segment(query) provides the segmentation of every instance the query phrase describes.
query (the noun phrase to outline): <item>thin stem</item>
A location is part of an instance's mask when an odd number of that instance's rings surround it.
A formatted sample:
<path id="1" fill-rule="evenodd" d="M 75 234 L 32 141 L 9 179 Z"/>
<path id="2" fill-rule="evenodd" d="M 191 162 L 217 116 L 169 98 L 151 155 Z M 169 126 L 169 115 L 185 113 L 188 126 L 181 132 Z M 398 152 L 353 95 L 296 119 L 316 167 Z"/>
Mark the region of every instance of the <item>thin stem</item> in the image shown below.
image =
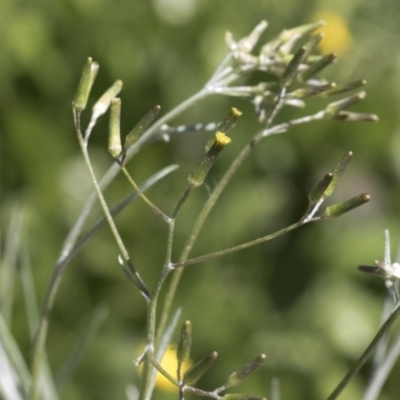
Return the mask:
<path id="1" fill-rule="evenodd" d="M 250 154 L 253 149 L 264 136 L 265 138 L 264 131 L 269 126 L 265 126 L 263 130 L 254 135 L 253 139 L 246 145 L 232 163 L 219 182 L 203 207 L 193 226 L 192 231 L 180 255 L 179 260 L 183 262 L 188 258 L 191 251 L 204 224 L 223 191 L 242 164 Z M 173 272 L 171 281 L 164 299 L 163 307 L 161 311 L 161 314 L 156 341 L 158 344 L 166 325 L 174 297 L 184 269 L 179 269 Z M 274 112 L 274 108 L 279 106 L 279 101 L 277 101 L 270 111 L 270 115 L 277 115 Z M 271 118 L 268 118 L 270 125 L 272 122 Z"/>
<path id="2" fill-rule="evenodd" d="M 216 70 L 212 76 L 206 84 L 205 87 L 209 87 L 213 85 L 220 77 L 226 75 L 226 72 L 225 72 L 229 65 L 232 59 L 232 52 L 229 52 L 225 57 Z"/>
<path id="3" fill-rule="evenodd" d="M 189 196 L 192 191 L 193 187 L 189 185 L 185 190 L 181 197 L 180 197 L 176 206 L 172 214 L 172 218 L 174 218 L 175 219 L 178 213 L 182 206 Z"/>
<path id="4" fill-rule="evenodd" d="M 133 179 L 130 175 L 125 166 L 121 166 L 121 169 L 124 174 L 130 183 L 136 191 L 146 204 L 148 204 L 151 209 L 152 209 L 154 213 L 164 220 L 165 222 L 170 223 L 171 219 L 163 212 L 152 202 L 150 201 L 146 195 L 142 192 L 140 188 Z"/>
<path id="5" fill-rule="evenodd" d="M 394 343 L 388 351 L 386 358 L 376 370 L 373 377 L 369 383 L 365 392 L 363 400 L 375 400 L 377 399 L 386 380 L 393 368 L 400 354 L 400 334 L 398 334 Z"/>
<path id="6" fill-rule="evenodd" d="M 149 128 L 128 151 L 125 163 L 132 158 L 135 153 L 137 153 L 144 144 L 149 142 L 156 133 L 161 130 L 161 127 L 169 121 L 188 109 L 198 101 L 210 94 L 209 92 L 203 89 L 194 95 L 184 101 L 168 113 L 154 123 Z M 91 211 L 96 201 L 96 193 L 92 193 L 84 205 L 81 212 L 74 225 L 68 234 L 64 243 L 59 258 L 61 262 L 63 258 L 68 257 L 69 253 L 76 242 L 82 229 L 82 227 Z M 113 163 L 100 181 L 100 186 L 103 191 L 112 181 L 120 171 L 119 164 Z M 74 111 L 74 118 L 76 130 L 79 127 L 80 117 Z"/>
<path id="7" fill-rule="evenodd" d="M 338 398 L 338 397 L 359 371 L 368 359 L 373 352 L 383 336 L 388 332 L 390 328 L 400 314 L 400 305 L 394 309 L 391 315 L 379 330 L 371 342 L 363 353 L 350 370 L 326 400 L 334 400 Z"/>
<path id="8" fill-rule="evenodd" d="M 147 321 L 148 321 L 147 333 L 146 356 L 144 363 L 139 399 L 140 400 L 150 400 L 153 388 L 153 368 L 150 361 L 154 353 L 156 344 L 155 341 L 156 327 L 157 307 L 158 297 L 164 282 L 172 269 L 171 264 L 171 258 L 175 223 L 175 219 L 172 219 L 169 227 L 165 262 L 160 275 L 152 292 L 148 309 Z"/>
<path id="9" fill-rule="evenodd" d="M 31 400 L 36 400 L 38 395 L 38 380 L 41 362 L 45 348 L 49 323 L 49 318 L 62 277 L 64 271 L 71 260 L 75 250 L 75 245 L 82 230 L 82 228 L 96 201 L 96 191 L 90 195 L 83 208 L 74 225 L 69 232 L 63 245 L 47 290 L 42 310 L 42 314 L 36 336 L 35 343 L 33 349 L 32 375 Z M 155 133 L 161 129 L 161 126 L 177 116 L 193 105 L 198 101 L 210 94 L 204 89 L 187 99 L 153 124 L 134 146 L 128 150 L 127 161 L 139 150 L 140 146 L 150 139 Z M 101 180 L 98 187 L 104 189 L 108 186 L 119 172 L 120 168 L 117 164 L 113 163 Z M 79 137 L 83 140 L 80 130 L 80 113 L 74 111 L 73 115 L 75 127 Z"/>
<path id="10" fill-rule="evenodd" d="M 104 197 L 94 172 L 90 159 L 86 144 L 82 139 L 81 135 L 78 135 L 78 140 L 81 146 L 82 153 L 84 157 L 86 163 L 98 197 L 101 206 L 106 219 L 113 235 L 122 257 L 125 262 L 129 265 L 133 265 L 130 257 L 117 228 L 114 221 Z M 141 293 L 148 302 L 149 300 L 149 293 L 146 287 L 139 274 L 135 271 L 134 275 L 137 281 L 137 285 Z"/>
<path id="11" fill-rule="evenodd" d="M 36 334 L 36 339 L 34 343 L 33 356 L 34 364 L 38 362 L 41 353 L 44 352 L 44 347 L 47 335 L 50 314 L 53 307 L 56 294 L 63 274 L 65 270 L 74 257 L 84 245 L 98 233 L 102 227 L 106 225 L 106 219 L 103 217 L 89 229 L 71 249 L 66 257 L 61 257 L 55 265 L 51 279 L 48 286 L 43 305 L 42 312 Z M 134 193 L 128 196 L 115 206 L 111 211 L 113 218 L 128 205 L 138 196 Z M 158 178 L 172 171 L 172 167 L 168 167 L 150 178 L 142 185 L 142 190 L 144 190 L 151 186 Z"/>
<path id="12" fill-rule="evenodd" d="M 189 259 L 185 261 L 180 261 L 173 264 L 174 268 L 180 268 L 185 267 L 203 262 L 213 258 L 219 257 L 225 255 L 245 249 L 264 242 L 269 241 L 300 227 L 311 221 L 316 221 L 315 219 L 311 219 L 307 221 L 300 221 L 295 223 L 272 234 L 250 241 L 227 249 L 221 250 L 211 253 L 206 254 L 201 256 Z"/>
<path id="13" fill-rule="evenodd" d="M 372 376 L 368 383 L 363 399 L 366 400 L 373 400 L 377 399 L 385 382 L 398 358 L 400 353 L 400 335 L 398 335 L 395 342 L 391 348 L 387 352 L 385 360 L 382 360 L 379 366 L 376 367 Z"/>
<path id="14" fill-rule="evenodd" d="M 154 134 L 161 130 L 162 126 L 192 106 L 198 101 L 202 99 L 211 94 L 208 90 L 203 89 L 198 92 L 184 101 L 179 105 L 158 120 L 153 124 L 150 127 L 127 152 L 127 160 L 129 160 L 135 152 L 136 153 L 140 149 L 142 145 L 148 142 Z"/>
<path id="15" fill-rule="evenodd" d="M 183 388 L 185 393 L 186 392 L 187 392 L 195 394 L 198 396 L 203 397 L 209 397 L 214 399 L 219 400 L 223 399 L 223 397 L 214 392 L 209 392 L 196 388 L 190 386 L 186 386 Z"/>
<path id="16" fill-rule="evenodd" d="M 179 385 L 178 381 L 169 374 L 153 357 L 149 357 L 151 364 L 166 378 L 172 383 L 178 387 L 179 387 Z"/>

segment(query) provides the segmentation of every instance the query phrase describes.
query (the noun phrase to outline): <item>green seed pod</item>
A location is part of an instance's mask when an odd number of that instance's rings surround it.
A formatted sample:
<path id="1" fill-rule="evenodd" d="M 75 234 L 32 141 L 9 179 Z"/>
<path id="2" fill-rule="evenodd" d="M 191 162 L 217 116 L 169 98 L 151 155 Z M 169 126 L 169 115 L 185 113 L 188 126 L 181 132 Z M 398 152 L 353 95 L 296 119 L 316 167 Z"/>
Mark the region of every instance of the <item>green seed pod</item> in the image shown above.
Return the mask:
<path id="1" fill-rule="evenodd" d="M 331 118 L 331 119 L 335 121 L 346 122 L 376 122 L 379 120 L 378 116 L 374 114 L 364 113 L 359 113 L 347 111 L 340 111 L 338 114 Z"/>
<path id="2" fill-rule="evenodd" d="M 346 169 L 349 163 L 352 158 L 353 154 L 350 150 L 344 156 L 338 163 L 332 171 L 333 178 L 332 178 L 331 182 L 324 192 L 324 194 L 323 198 L 325 199 L 329 197 L 334 191 L 339 180 Z"/>
<path id="3" fill-rule="evenodd" d="M 348 92 L 349 91 L 355 90 L 366 85 L 367 81 L 365 79 L 361 80 L 351 81 L 344 84 L 338 85 L 337 85 L 326 93 L 328 95 L 334 95 Z"/>
<path id="4" fill-rule="evenodd" d="M 325 114 L 327 118 L 333 118 L 338 115 L 341 111 L 345 110 L 354 105 L 359 103 L 360 102 L 365 99 L 366 95 L 366 91 L 362 91 L 353 95 L 332 103 L 328 104 L 326 108 L 325 109 Z"/>
<path id="5" fill-rule="evenodd" d="M 299 35 L 303 36 L 308 34 L 320 28 L 325 25 L 325 21 L 321 20 L 315 22 L 307 24 L 302 25 L 282 32 L 282 36 L 284 35 L 290 37 L 294 35 Z"/>
<path id="6" fill-rule="evenodd" d="M 306 47 L 302 47 L 294 54 L 292 59 L 286 67 L 280 79 L 281 85 L 283 87 L 287 87 L 291 85 L 297 75 L 299 66 L 304 62 L 305 55 L 306 53 Z"/>
<path id="7" fill-rule="evenodd" d="M 204 357 L 184 374 L 183 383 L 190 386 L 196 383 L 216 362 L 218 358 L 218 352 L 212 352 Z"/>
<path id="8" fill-rule="evenodd" d="M 266 357 L 265 354 L 260 354 L 260 355 L 256 357 L 251 361 L 243 367 L 237 371 L 233 372 L 228 378 L 227 384 L 226 385 L 227 387 L 231 387 L 237 385 L 251 373 L 262 366 L 265 361 Z"/>
<path id="9" fill-rule="evenodd" d="M 309 65 L 307 69 L 299 73 L 299 79 L 301 82 L 305 82 L 317 74 L 332 63 L 336 62 L 337 58 L 337 54 L 329 54 L 327 55 L 322 57 L 317 61 Z"/>
<path id="10" fill-rule="evenodd" d="M 315 205 L 322 200 L 324 200 L 327 196 L 326 197 L 326 192 L 331 183 L 333 179 L 333 173 L 328 173 L 318 182 L 308 195 L 309 203 L 311 207 Z"/>
<path id="11" fill-rule="evenodd" d="M 306 50 L 305 54 L 305 58 L 306 60 L 309 56 L 315 49 L 324 37 L 324 33 L 323 32 L 319 32 L 319 33 L 312 37 L 304 46 Z"/>
<path id="12" fill-rule="evenodd" d="M 341 215 L 361 206 L 366 203 L 370 200 L 370 196 L 367 194 L 361 194 L 343 202 L 338 203 L 327 207 L 323 214 L 320 217 L 326 219 L 331 218 L 335 218 Z"/>
<path id="13" fill-rule="evenodd" d="M 227 133 L 233 126 L 237 120 L 242 114 L 242 112 L 233 106 L 230 111 L 218 128 L 221 131 Z"/>
<path id="14" fill-rule="evenodd" d="M 113 157 L 116 158 L 119 156 L 122 150 L 120 131 L 120 124 L 121 102 L 121 98 L 114 98 L 111 102 L 110 118 L 109 125 L 109 137 L 108 150 Z"/>
<path id="15" fill-rule="evenodd" d="M 194 188 L 198 187 L 202 185 L 208 173 L 215 162 L 217 157 L 227 144 L 228 144 L 232 141 L 225 133 L 221 132 L 217 132 L 213 143 L 203 158 L 194 172 L 188 177 L 189 185 Z"/>
<path id="16" fill-rule="evenodd" d="M 92 86 L 96 77 L 99 67 L 99 63 L 95 62 L 89 57 L 84 65 L 80 80 L 75 97 L 73 102 L 73 106 L 76 112 L 82 112 L 86 107 Z"/>
<path id="17" fill-rule="evenodd" d="M 95 104 L 93 107 L 93 115 L 92 119 L 95 119 L 104 114 L 108 109 L 111 103 L 112 99 L 116 97 L 122 89 L 123 83 L 121 80 L 117 80 L 100 98 Z"/>
<path id="18" fill-rule="evenodd" d="M 324 96 L 330 93 L 330 90 L 335 87 L 335 83 L 328 83 L 330 84 L 316 86 L 312 86 L 298 89 L 289 94 L 295 98 L 300 99 L 309 97 L 320 96 Z"/>
<path id="19" fill-rule="evenodd" d="M 156 105 L 144 115 L 141 119 L 135 126 L 127 135 L 125 138 L 124 147 L 124 152 L 126 152 L 130 146 L 132 146 L 138 139 L 146 130 L 152 123 L 158 115 L 161 108 L 159 105 Z"/>
<path id="20" fill-rule="evenodd" d="M 192 327 L 191 322 L 188 320 L 183 323 L 181 330 L 181 334 L 179 343 L 177 349 L 178 369 L 180 369 L 180 366 L 189 359 L 190 355 L 191 346 L 192 340 Z"/>

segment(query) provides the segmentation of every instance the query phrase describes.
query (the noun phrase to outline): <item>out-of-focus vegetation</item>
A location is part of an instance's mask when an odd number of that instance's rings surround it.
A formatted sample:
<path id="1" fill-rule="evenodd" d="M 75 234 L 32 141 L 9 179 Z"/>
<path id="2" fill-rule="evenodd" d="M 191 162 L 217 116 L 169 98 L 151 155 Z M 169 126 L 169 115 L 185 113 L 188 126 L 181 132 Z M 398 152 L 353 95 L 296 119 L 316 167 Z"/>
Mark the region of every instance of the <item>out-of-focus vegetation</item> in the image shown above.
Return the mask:
<path id="1" fill-rule="evenodd" d="M 78 150 L 70 106 L 85 58 L 92 56 L 102 66 L 91 97 L 99 96 L 115 78 L 124 80 L 122 128 L 126 133 L 151 106 L 160 104 L 164 113 L 200 88 L 226 53 L 224 33 L 228 28 L 237 38 L 246 34 L 263 18 L 271 24 L 264 35 L 274 36 L 282 30 L 322 17 L 328 21 L 326 41 L 321 51 L 337 51 L 341 59 L 326 72 L 332 80 L 340 82 L 366 78 L 368 97 L 357 109 L 378 114 L 379 124 L 343 124 L 324 121 L 294 128 L 288 134 L 269 137 L 246 163 L 228 188 L 197 245 L 196 254 L 206 253 L 272 232 L 298 219 L 305 207 L 307 194 L 317 179 L 332 168 L 345 151 L 352 150 L 355 156 L 338 190 L 343 198 L 365 191 L 371 193 L 371 203 L 336 220 L 309 226 L 274 241 L 191 268 L 185 274 L 175 303 L 193 323 L 195 356 L 214 349 L 220 352 L 220 363 L 204 381 L 204 386 L 215 386 L 227 375 L 260 352 L 267 353 L 266 367 L 243 383 L 243 390 L 265 396 L 271 377 L 281 378 L 282 399 L 320 399 L 326 397 L 371 339 L 378 326 L 380 311 L 385 294 L 382 282 L 360 274 L 355 267 L 383 257 L 383 228 L 390 228 L 395 249 L 399 234 L 400 208 L 400 133 L 399 129 L 400 57 L 400 4 L 397 0 L 336 2 L 316 1 L 308 3 L 292 1 L 155 0 L 151 1 L 38 0 L 33 2 L 2 0 L 0 16 L 0 53 L 1 225 L 3 238 L 13 209 L 24 209 L 23 240 L 29 252 L 40 304 L 64 237 L 92 188 Z M 132 360 L 143 346 L 146 315 L 142 298 L 116 266 L 117 249 L 107 229 L 86 247 L 67 270 L 52 315 L 47 347 L 50 363 L 56 375 L 71 349 L 78 334 L 97 305 L 106 305 L 111 312 L 74 376 L 61 390 L 61 399 L 124 399 L 126 386 L 139 380 Z M 171 209 L 184 186 L 189 173 L 197 163 L 209 135 L 179 136 L 170 143 L 155 143 L 127 165 L 139 183 L 168 163 L 180 163 L 180 170 L 148 192 L 165 209 Z M 166 229 L 143 204 L 138 202 L 116 219 L 144 280 L 154 283 L 164 256 Z M 207 98 L 175 123 L 218 121 L 230 106 L 238 106 L 245 114 L 234 129 L 232 144 L 212 171 L 216 181 L 257 127 L 256 116 L 246 103 L 222 97 Z M 99 175 L 111 164 L 106 147 L 107 120 L 100 121 L 92 136 L 92 156 Z M 31 347 L 22 299 L 15 303 L 11 327 L 29 362 Z M 184 209 L 176 232 L 183 240 L 207 194 L 205 190 L 197 192 Z M 342 400 L 360 398 L 369 372 L 367 367 L 343 394 Z M 105 193 L 114 204 L 130 189 L 120 176 Z M 382 399 L 396 399 L 398 388 L 398 366 L 387 383 Z M 170 398 L 171 394 L 161 386 L 156 398 Z M 283 117 L 297 110 L 284 110 Z"/>

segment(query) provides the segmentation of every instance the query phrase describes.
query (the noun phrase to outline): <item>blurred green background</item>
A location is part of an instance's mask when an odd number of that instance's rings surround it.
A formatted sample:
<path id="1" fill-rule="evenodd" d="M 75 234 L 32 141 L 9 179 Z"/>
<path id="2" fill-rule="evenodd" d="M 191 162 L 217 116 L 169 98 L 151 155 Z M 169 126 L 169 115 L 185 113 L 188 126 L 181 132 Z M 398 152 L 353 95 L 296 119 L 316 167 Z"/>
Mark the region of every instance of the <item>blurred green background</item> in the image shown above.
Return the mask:
<path id="1" fill-rule="evenodd" d="M 385 292 L 383 282 L 358 273 L 355 266 L 383 258 L 383 230 L 391 229 L 394 258 L 399 237 L 400 205 L 400 119 L 399 106 L 400 80 L 400 3 L 396 0 L 309 1 L 137 0 L 43 0 L 29 1 L 2 0 L 0 16 L 0 52 L 1 226 L 4 239 L 12 211 L 21 206 L 24 211 L 24 243 L 28 246 L 40 305 L 64 239 L 92 187 L 78 148 L 72 120 L 71 104 L 84 60 L 90 56 L 100 63 L 100 71 L 92 93 L 95 100 L 115 79 L 123 79 L 122 129 L 126 133 L 150 107 L 159 103 L 165 113 L 202 87 L 225 54 L 224 32 L 229 29 L 237 39 L 247 34 L 263 18 L 270 23 L 263 39 L 272 38 L 280 31 L 325 16 L 333 30 L 330 46 L 341 54 L 339 61 L 324 74 L 335 82 L 366 78 L 368 97 L 356 110 L 379 114 L 379 124 L 341 124 L 326 121 L 294 128 L 287 134 L 268 138 L 258 147 L 225 192 L 207 224 L 195 250 L 196 256 L 270 233 L 298 220 L 304 211 L 307 193 L 321 176 L 331 169 L 346 151 L 353 150 L 354 158 L 338 187 L 336 201 L 367 191 L 373 200 L 360 209 L 338 219 L 308 226 L 271 242 L 187 269 L 174 306 L 183 308 L 183 318 L 193 321 L 194 358 L 214 349 L 220 353 L 219 365 L 202 380 L 202 388 L 211 389 L 223 383 L 229 374 L 262 351 L 267 355 L 266 366 L 243 383 L 240 391 L 266 396 L 273 376 L 281 379 L 282 399 L 325 399 L 370 341 L 377 328 Z M 120 271 L 116 261 L 117 249 L 108 230 L 104 230 L 77 256 L 65 273 L 52 315 L 47 347 L 50 363 L 57 374 L 89 317 L 100 304 L 108 307 L 109 315 L 73 377 L 60 391 L 61 399 L 123 399 L 127 385 L 137 385 L 138 375 L 132 361 L 144 343 L 146 314 L 142 298 Z M 179 136 L 170 143 L 157 143 L 147 148 L 128 165 L 132 174 L 139 183 L 167 164 L 178 163 L 181 168 L 149 191 L 149 195 L 165 211 L 170 212 L 186 183 L 187 176 L 198 162 L 210 134 Z M 116 219 L 136 265 L 150 287 L 155 281 L 165 253 L 166 227 L 141 202 L 134 203 Z M 221 96 L 205 99 L 176 120 L 176 124 L 219 121 L 233 105 L 245 112 L 232 134 L 233 142 L 218 160 L 208 184 L 212 187 L 257 128 L 256 118 L 247 102 Z M 200 188 L 186 204 L 177 224 L 176 255 L 208 193 Z M 102 119 L 92 135 L 91 152 L 98 175 L 104 173 L 112 162 L 106 148 L 107 117 Z M 12 329 L 29 363 L 31 348 L 20 288 L 17 283 Z M 370 371 L 367 366 L 341 397 L 345 400 L 361 398 Z M 129 186 L 120 175 L 106 192 L 112 205 L 130 191 Z M 400 369 L 397 365 L 385 387 L 381 400 L 398 399 Z M 154 398 L 178 398 L 175 394 L 160 386 Z M 299 111 L 287 109 L 279 119 L 289 118 Z M 95 221 L 101 212 L 96 207 L 89 221 Z M 318 100 L 309 106 L 318 110 Z"/>

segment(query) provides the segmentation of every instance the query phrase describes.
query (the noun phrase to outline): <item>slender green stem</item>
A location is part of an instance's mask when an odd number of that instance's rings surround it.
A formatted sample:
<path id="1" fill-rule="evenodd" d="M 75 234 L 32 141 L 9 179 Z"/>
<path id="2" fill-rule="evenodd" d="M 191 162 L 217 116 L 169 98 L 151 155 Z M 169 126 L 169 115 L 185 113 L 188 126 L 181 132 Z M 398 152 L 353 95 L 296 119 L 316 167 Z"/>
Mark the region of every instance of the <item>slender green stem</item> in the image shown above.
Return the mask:
<path id="1" fill-rule="evenodd" d="M 166 378 L 172 383 L 176 386 L 179 387 L 179 385 L 178 381 L 169 374 L 153 357 L 149 357 L 151 364 Z"/>
<path id="2" fill-rule="evenodd" d="M 141 190 L 140 188 L 133 179 L 130 175 L 125 166 L 121 166 L 121 169 L 124 174 L 130 183 L 136 191 L 146 204 L 150 205 L 149 206 L 153 211 L 153 212 L 161 218 L 168 223 L 170 223 L 171 219 L 163 212 L 152 202 L 148 198 Z"/>
<path id="3" fill-rule="evenodd" d="M 264 129 L 255 134 L 251 141 L 245 146 L 229 167 L 204 205 L 199 215 L 196 220 L 192 230 L 179 258 L 181 262 L 186 261 L 191 251 L 203 226 L 209 215 L 225 188 L 242 164 L 250 154 L 253 149 L 265 136 L 264 131 L 268 128 L 268 124 Z M 156 343 L 158 343 L 165 328 L 176 291 L 184 269 L 179 269 L 173 272 L 171 281 L 165 296 L 158 329 Z M 274 121 L 270 118 L 272 115 L 276 116 L 275 108 L 279 107 L 281 100 L 280 95 L 272 108 L 267 119 L 269 126 Z"/>
<path id="4" fill-rule="evenodd" d="M 316 221 L 311 219 L 307 221 L 300 221 L 295 223 L 272 234 L 250 241 L 227 249 L 221 250 L 211 253 L 206 254 L 201 256 L 189 259 L 184 261 L 180 261 L 174 264 L 174 268 L 180 268 L 185 267 L 203 262 L 213 258 L 219 257 L 225 255 L 245 249 L 264 242 L 269 241 L 300 227 L 311 221 Z"/>
<path id="5" fill-rule="evenodd" d="M 46 293 L 42 310 L 42 316 L 39 324 L 33 349 L 32 374 L 32 383 L 30 396 L 31 400 L 37 400 L 38 392 L 38 381 L 40 373 L 40 367 L 45 347 L 49 323 L 49 317 L 54 304 L 55 298 L 65 269 L 73 257 L 72 257 L 75 252 L 75 245 L 81 232 L 83 226 L 96 200 L 96 196 L 93 192 L 84 205 L 81 212 L 72 228 L 67 236 L 62 248 L 58 259 Z M 148 130 L 138 141 L 136 145 L 132 146 L 126 159 L 130 159 L 139 150 L 140 146 L 144 144 L 156 133 L 160 130 L 161 126 L 177 116 L 189 108 L 198 101 L 210 94 L 207 90 L 202 90 L 187 99 L 153 124 Z M 102 189 L 106 188 L 120 171 L 119 166 L 114 163 L 105 174 L 98 186 Z M 74 121 L 77 132 L 82 136 L 80 132 L 80 113 L 74 111 Z"/>
<path id="6" fill-rule="evenodd" d="M 142 376 L 139 400 L 150 400 L 153 388 L 153 368 L 151 360 L 155 351 L 156 343 L 155 344 L 157 309 L 157 304 L 160 291 L 167 277 L 172 270 L 171 264 L 171 260 L 175 223 L 175 219 L 172 219 L 169 226 L 167 245 L 165 262 L 160 275 L 152 292 L 148 309 L 147 321 L 148 325 L 147 330 L 146 358 L 144 360 L 144 366 Z"/>
<path id="7" fill-rule="evenodd" d="M 138 152 L 142 145 L 146 143 L 151 140 L 153 135 L 154 135 L 160 131 L 162 126 L 185 111 L 199 101 L 212 93 L 205 88 L 204 88 L 198 92 L 184 101 L 168 113 L 159 119 L 153 124 L 150 127 L 127 152 L 127 161 L 131 158 L 134 153 Z"/>
<path id="8" fill-rule="evenodd" d="M 45 299 L 40 321 L 34 344 L 33 352 L 32 371 L 32 381 L 29 399 L 34 400 L 38 400 L 38 389 L 42 366 L 42 362 L 44 358 L 45 348 L 45 344 L 47 336 L 50 313 L 54 303 L 55 296 L 62 278 L 62 273 L 54 273 L 49 284 Z"/>
<path id="9" fill-rule="evenodd" d="M 189 196 L 193 189 L 193 188 L 194 187 L 189 185 L 185 190 L 181 197 L 180 197 L 176 206 L 172 214 L 172 217 L 175 219 L 178 213 L 182 206 Z"/>
<path id="10" fill-rule="evenodd" d="M 386 321 L 381 327 L 371 342 L 363 353 L 350 370 L 326 400 L 334 400 L 338 398 L 338 397 L 346 387 L 356 375 L 371 355 L 379 343 L 382 337 L 384 337 L 400 314 L 400 304 L 394 310 L 390 316 Z"/>
<path id="11" fill-rule="evenodd" d="M 125 163 L 137 153 L 143 145 L 151 141 L 151 140 L 157 133 L 161 131 L 161 127 L 169 121 L 188 109 L 198 101 L 204 98 L 210 94 L 207 90 L 203 89 L 184 101 L 149 127 L 149 128 L 128 151 Z M 90 213 L 90 212 L 96 201 L 96 194 L 92 193 L 84 205 L 80 214 L 67 236 L 60 253 L 60 262 L 64 257 L 68 257 L 69 253 L 76 242 L 82 229 L 82 227 Z M 108 170 L 100 182 L 100 186 L 103 190 L 112 182 L 116 175 L 120 172 L 119 164 L 113 163 Z M 80 126 L 80 115 L 76 115 L 79 113 L 74 113 L 75 128 Z"/>
<path id="12" fill-rule="evenodd" d="M 90 160 L 89 154 L 87 150 L 87 146 L 82 137 L 83 136 L 78 134 L 78 140 L 80 144 L 83 156 L 86 163 L 98 197 L 101 206 L 106 219 L 113 235 L 122 257 L 125 262 L 129 265 L 133 265 L 130 257 L 117 228 L 115 224 L 96 177 Z M 144 283 L 137 272 L 135 270 L 135 277 L 137 281 L 137 285 L 145 299 L 149 302 L 149 294 L 147 289 Z"/>
<path id="13" fill-rule="evenodd" d="M 87 231 L 71 249 L 68 253 L 66 257 L 61 257 L 56 263 L 54 267 L 53 273 L 48 286 L 43 305 L 41 316 L 37 330 L 35 344 L 34 342 L 33 357 L 35 365 L 38 362 L 39 354 L 44 351 L 44 347 L 47 335 L 50 314 L 53 307 L 56 294 L 63 274 L 65 270 L 74 257 L 79 251 L 100 229 L 106 225 L 106 219 L 103 217 Z M 138 196 L 134 193 L 128 196 L 115 206 L 111 211 L 113 218 L 128 205 Z M 147 180 L 142 187 L 142 190 L 145 190 L 157 181 L 158 179 L 166 174 L 171 172 L 174 168 L 168 167 Z"/>

